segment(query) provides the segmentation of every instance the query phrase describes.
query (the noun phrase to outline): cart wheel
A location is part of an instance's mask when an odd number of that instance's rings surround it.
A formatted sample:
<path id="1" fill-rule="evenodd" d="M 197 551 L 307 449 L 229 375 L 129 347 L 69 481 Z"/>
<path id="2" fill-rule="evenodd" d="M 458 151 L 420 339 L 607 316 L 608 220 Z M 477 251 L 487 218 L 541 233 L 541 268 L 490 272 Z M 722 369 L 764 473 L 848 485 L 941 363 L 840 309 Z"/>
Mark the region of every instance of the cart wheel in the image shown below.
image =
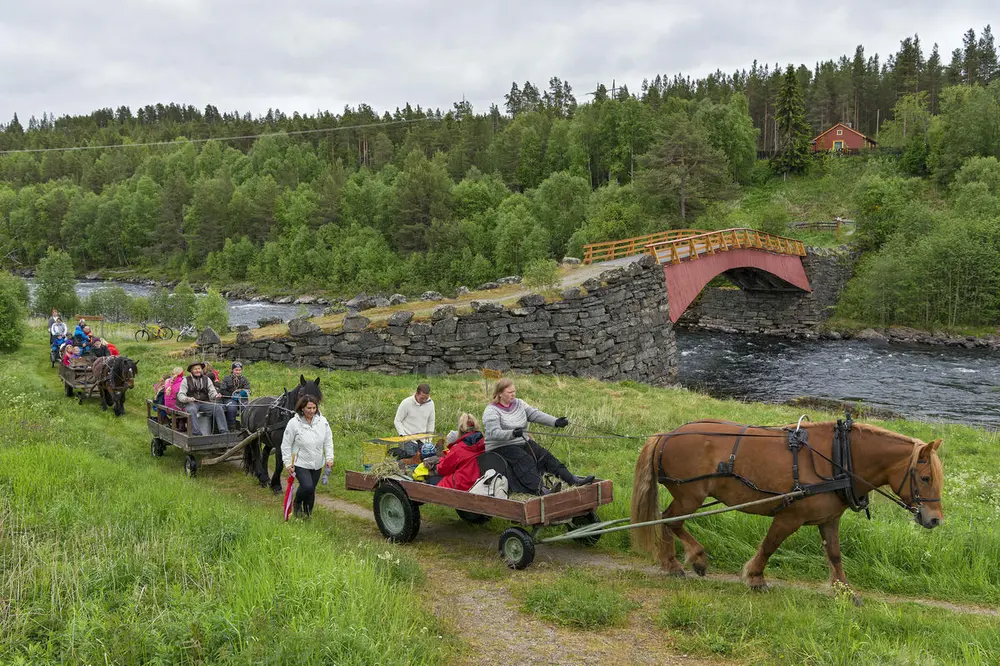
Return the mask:
<path id="1" fill-rule="evenodd" d="M 535 555 L 535 546 L 533 538 L 523 529 L 519 527 L 512 527 L 504 530 L 499 539 L 499 554 L 508 567 L 519 570 L 524 569 L 532 563 Z"/>
<path id="2" fill-rule="evenodd" d="M 161 441 L 157 438 L 154 437 L 151 441 L 151 455 L 154 457 L 159 457 L 163 456 L 164 452 L 164 448 L 161 444 Z"/>
<path id="3" fill-rule="evenodd" d="M 599 518 L 594 510 L 589 513 L 575 517 L 567 525 L 567 531 L 571 531 L 580 528 L 599 522 Z M 602 535 L 600 534 L 595 534 L 575 539 L 573 540 L 585 546 L 593 546 L 598 543 Z"/>
<path id="4" fill-rule="evenodd" d="M 149 333 L 146 329 L 141 329 L 136 331 L 134 335 L 136 342 L 141 342 L 145 341 L 148 342 L 149 338 Z"/>
<path id="5" fill-rule="evenodd" d="M 373 501 L 373 509 L 377 525 L 383 536 L 393 543 L 408 543 L 416 537 L 420 526 L 420 514 L 419 507 L 411 501 L 403 488 L 396 483 L 389 481 L 382 481 L 375 489 Z"/>
<path id="6" fill-rule="evenodd" d="M 184 465 L 185 474 L 191 478 L 195 477 L 197 472 L 198 466 L 197 460 L 192 456 L 188 455 L 185 460 Z"/>
<path id="7" fill-rule="evenodd" d="M 64 383 L 64 389 L 66 397 L 70 398 L 74 398 L 74 390 L 72 386 L 68 383 Z"/>
<path id="8" fill-rule="evenodd" d="M 490 521 L 492 517 L 488 515 L 479 514 L 456 509 L 456 512 L 461 519 L 466 522 L 473 525 L 481 525 Z"/>

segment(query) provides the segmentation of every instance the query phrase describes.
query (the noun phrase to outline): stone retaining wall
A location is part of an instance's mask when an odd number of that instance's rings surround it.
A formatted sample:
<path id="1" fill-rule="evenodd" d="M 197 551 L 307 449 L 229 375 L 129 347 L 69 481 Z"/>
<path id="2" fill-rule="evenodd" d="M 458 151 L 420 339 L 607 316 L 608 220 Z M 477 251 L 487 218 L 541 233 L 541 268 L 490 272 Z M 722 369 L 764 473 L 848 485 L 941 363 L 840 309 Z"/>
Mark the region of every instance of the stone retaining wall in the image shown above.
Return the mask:
<path id="1" fill-rule="evenodd" d="M 789 292 L 751 292 L 733 288 L 706 288 L 675 325 L 685 329 L 715 330 L 732 333 L 748 333 L 796 337 L 813 334 L 831 315 L 840 295 L 853 273 L 858 257 L 858 253 L 845 249 L 808 248 L 808 253 L 802 262 L 813 291 L 809 294 Z"/>
<path id="2" fill-rule="evenodd" d="M 562 374 L 612 380 L 629 379 L 657 385 L 671 383 L 676 372 L 676 345 L 670 318 L 662 268 L 649 256 L 633 264 L 604 273 L 562 294 L 562 299 L 548 304 L 542 295 L 525 295 L 512 309 L 491 301 L 473 302 L 471 313 L 457 313 L 453 305 L 435 307 L 428 321 L 415 320 L 413 312 L 397 311 L 385 322 L 373 322 L 357 313 L 347 315 L 340 330 L 324 331 L 308 320 L 292 320 L 287 336 L 254 340 L 251 333 L 240 333 L 236 345 L 206 345 L 201 351 L 208 356 L 251 361 L 264 360 L 350 370 L 437 375 L 489 368 L 527 373 Z"/>

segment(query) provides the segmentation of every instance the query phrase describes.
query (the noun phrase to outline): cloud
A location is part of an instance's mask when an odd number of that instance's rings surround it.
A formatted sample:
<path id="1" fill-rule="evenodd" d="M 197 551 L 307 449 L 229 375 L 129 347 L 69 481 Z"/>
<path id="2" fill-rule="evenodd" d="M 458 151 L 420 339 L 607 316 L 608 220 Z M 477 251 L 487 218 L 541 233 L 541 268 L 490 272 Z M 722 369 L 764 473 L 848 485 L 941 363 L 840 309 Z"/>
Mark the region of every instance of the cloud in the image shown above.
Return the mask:
<path id="1" fill-rule="evenodd" d="M 308 113 L 366 102 L 382 112 L 409 103 L 446 109 L 464 96 L 480 111 L 501 100 L 512 82 L 530 80 L 543 89 L 552 75 L 570 82 L 580 98 L 599 83 L 626 83 L 636 91 L 644 78 L 679 72 L 699 77 L 720 68 L 727 73 L 759 63 L 813 63 L 852 54 L 857 44 L 865 45 L 867 55 L 894 53 L 901 39 L 918 32 L 927 52 L 936 40 L 946 61 L 967 28 L 978 30 L 988 22 L 992 2 L 941 3 L 886 0 L 876 5 L 855 0 L 824 6 L 788 0 L 749 4 L 727 0 L 704 0 L 694 3 L 630 0 L 612 4 L 595 0 L 511 0 L 506 3 L 474 3 L 451 0 L 371 1 L 157 0 L 80 3 L 75 0 L 36 0 L 6 7 L 0 23 L 0 117 L 85 113 L 97 108 L 173 102 L 261 113 L 272 107 Z"/>

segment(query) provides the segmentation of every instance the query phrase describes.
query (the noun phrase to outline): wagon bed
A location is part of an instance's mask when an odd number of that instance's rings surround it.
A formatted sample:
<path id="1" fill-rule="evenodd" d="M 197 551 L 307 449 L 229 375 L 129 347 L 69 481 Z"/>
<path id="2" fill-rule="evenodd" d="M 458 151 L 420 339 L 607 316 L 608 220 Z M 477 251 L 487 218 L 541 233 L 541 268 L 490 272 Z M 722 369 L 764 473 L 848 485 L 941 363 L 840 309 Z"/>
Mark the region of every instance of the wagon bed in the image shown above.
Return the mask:
<path id="1" fill-rule="evenodd" d="M 346 471 L 345 485 L 348 490 L 374 491 L 373 510 L 379 530 L 390 541 L 402 543 L 412 541 L 418 533 L 420 524 L 420 506 L 425 503 L 453 508 L 463 520 L 475 524 L 485 523 L 496 516 L 522 525 L 505 529 L 500 537 L 499 552 L 509 567 L 522 570 L 533 561 L 536 543 L 542 542 L 534 537 L 540 528 L 555 525 L 567 525 L 570 531 L 580 533 L 579 540 L 588 545 L 595 545 L 601 534 L 589 534 L 589 528 L 600 524 L 596 509 L 613 501 L 613 483 L 609 480 L 597 480 L 592 484 L 571 487 L 563 491 L 522 501 L 486 496 L 414 481 L 402 476 L 383 478 L 362 472 Z"/>
<path id="2" fill-rule="evenodd" d="M 190 421 L 191 417 L 187 412 L 171 409 L 163 405 L 155 405 L 152 400 L 147 399 L 147 428 L 152 436 L 151 453 L 155 458 L 163 456 L 168 446 L 175 446 L 186 454 L 184 468 L 187 475 L 193 477 L 200 466 L 217 464 L 233 458 L 250 442 L 258 437 L 258 432 L 235 431 L 219 434 L 195 435 L 191 434 Z"/>
<path id="3" fill-rule="evenodd" d="M 98 383 L 93 374 L 93 360 L 66 365 L 59 364 L 59 377 L 64 382 L 65 395 L 71 398 L 76 397 L 80 403 L 94 392 Z"/>

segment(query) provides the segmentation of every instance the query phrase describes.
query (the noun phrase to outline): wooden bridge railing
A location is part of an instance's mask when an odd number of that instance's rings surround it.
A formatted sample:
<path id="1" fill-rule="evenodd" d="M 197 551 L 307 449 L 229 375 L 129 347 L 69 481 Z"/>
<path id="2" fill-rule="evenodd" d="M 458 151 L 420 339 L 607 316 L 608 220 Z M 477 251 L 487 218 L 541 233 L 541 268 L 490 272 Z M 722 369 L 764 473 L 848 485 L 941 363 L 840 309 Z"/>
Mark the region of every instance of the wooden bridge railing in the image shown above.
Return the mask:
<path id="1" fill-rule="evenodd" d="M 660 263 L 669 263 L 678 264 L 685 260 L 694 260 L 705 254 L 713 254 L 734 249 L 748 249 L 753 248 L 780 254 L 796 256 L 806 256 L 805 246 L 801 241 L 778 236 L 751 229 L 739 228 L 708 232 L 704 232 L 686 237 L 651 243 L 646 246 L 646 253 L 652 255 Z"/>
<path id="2" fill-rule="evenodd" d="M 645 253 L 648 245 L 706 233 L 702 230 L 686 229 L 679 230 L 670 230 L 643 236 L 614 241 L 589 244 L 584 246 L 584 256 L 582 260 L 583 264 L 606 261 L 622 257 Z"/>

